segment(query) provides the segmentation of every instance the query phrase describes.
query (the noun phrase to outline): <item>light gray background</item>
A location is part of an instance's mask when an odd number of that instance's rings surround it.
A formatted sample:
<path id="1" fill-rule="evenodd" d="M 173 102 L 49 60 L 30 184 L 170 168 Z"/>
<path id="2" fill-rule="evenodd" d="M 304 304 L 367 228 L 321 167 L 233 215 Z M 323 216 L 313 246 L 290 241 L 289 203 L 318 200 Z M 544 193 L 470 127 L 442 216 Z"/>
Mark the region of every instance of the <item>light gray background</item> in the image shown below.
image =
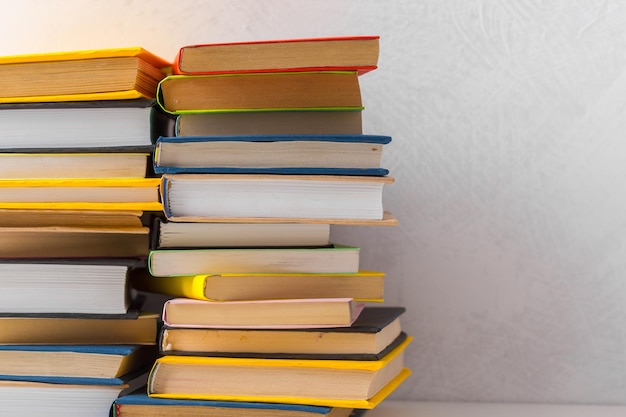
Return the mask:
<path id="1" fill-rule="evenodd" d="M 136 1 L 25 0 L 5 3 L 0 18 L 0 55 L 139 45 L 171 60 L 180 46 L 196 43 L 343 35 L 381 35 L 380 68 L 360 78 L 365 102 L 364 132 L 393 136 L 383 160 L 398 182 L 385 191 L 385 206 L 402 222 L 398 228 L 336 228 L 332 234 L 337 242 L 360 245 L 363 249 L 363 267 L 387 272 L 387 304 L 406 305 L 405 329 L 416 338 L 407 355 L 414 374 L 392 398 L 419 400 L 557 402 L 626 404 L 626 3 L 618 1 L 551 0 L 430 0 L 408 1 L 340 0 Z"/>

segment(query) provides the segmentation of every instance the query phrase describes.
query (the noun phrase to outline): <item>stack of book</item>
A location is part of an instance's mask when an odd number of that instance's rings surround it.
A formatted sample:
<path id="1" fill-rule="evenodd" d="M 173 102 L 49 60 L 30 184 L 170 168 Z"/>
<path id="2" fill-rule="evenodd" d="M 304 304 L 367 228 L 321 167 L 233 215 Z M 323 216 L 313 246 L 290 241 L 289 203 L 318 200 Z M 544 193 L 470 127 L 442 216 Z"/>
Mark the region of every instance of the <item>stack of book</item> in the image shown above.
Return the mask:
<path id="1" fill-rule="evenodd" d="M 263 416 L 348 416 L 353 410 L 374 408 L 410 374 L 403 361 L 404 350 L 412 338 L 403 332 L 400 323 L 403 307 L 372 306 L 364 302 L 383 301 L 384 272 L 360 270 L 360 248 L 330 242 L 331 225 L 396 225 L 397 220 L 383 210 L 382 187 L 394 181 L 380 164 L 383 148 L 392 138 L 362 133 L 359 75 L 377 68 L 379 37 L 371 36 L 188 46 L 181 49 L 174 64 L 174 74 L 159 82 L 157 101 L 164 111 L 177 117 L 174 129 L 157 139 L 154 156 L 154 171 L 162 175 L 160 190 L 165 216 L 155 220 L 147 271 L 135 271 L 131 282 L 139 290 L 171 296 L 164 304 L 159 344 L 162 356 L 156 360 L 148 381 L 147 391 L 115 400 L 116 417 L 164 415 L 241 415 L 241 407 Z"/>
<path id="2" fill-rule="evenodd" d="M 150 131 L 157 84 L 166 75 L 162 70 L 169 63 L 139 47 L 0 57 L 0 183 L 0 371 L 0 399 L 4 412 L 11 415 L 106 416 L 114 399 L 123 391 L 145 383 L 147 372 L 157 356 L 156 342 L 158 315 L 142 312 L 128 281 L 131 269 L 145 265 L 149 247 L 149 228 L 141 221 L 144 211 L 161 210 L 158 194 L 158 178 L 149 178 L 152 144 Z"/>

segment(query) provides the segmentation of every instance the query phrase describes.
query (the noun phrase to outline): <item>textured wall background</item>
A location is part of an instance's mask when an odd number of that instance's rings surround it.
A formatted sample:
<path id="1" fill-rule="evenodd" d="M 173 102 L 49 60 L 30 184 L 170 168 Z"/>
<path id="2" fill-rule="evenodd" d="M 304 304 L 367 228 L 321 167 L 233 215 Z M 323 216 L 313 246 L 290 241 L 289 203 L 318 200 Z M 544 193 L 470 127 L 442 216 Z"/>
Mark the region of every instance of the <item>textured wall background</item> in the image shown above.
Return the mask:
<path id="1" fill-rule="evenodd" d="M 385 192 L 386 207 L 402 222 L 398 228 L 339 228 L 334 231 L 335 241 L 363 246 L 363 266 L 388 272 L 387 303 L 407 305 L 404 327 L 416 337 L 407 359 L 415 375 L 393 396 L 397 399 L 511 401 L 626 404 L 626 100 L 626 3 L 617 1 L 461 0 L 384 1 L 367 0 L 267 1 L 252 0 L 178 1 L 133 1 L 27 0 L 6 3 L 0 16 L 1 54 L 140 45 L 170 59 L 182 44 L 331 35 L 381 34 L 380 69 L 362 78 L 365 132 L 391 135 L 394 139 L 383 160 L 398 181 Z"/>

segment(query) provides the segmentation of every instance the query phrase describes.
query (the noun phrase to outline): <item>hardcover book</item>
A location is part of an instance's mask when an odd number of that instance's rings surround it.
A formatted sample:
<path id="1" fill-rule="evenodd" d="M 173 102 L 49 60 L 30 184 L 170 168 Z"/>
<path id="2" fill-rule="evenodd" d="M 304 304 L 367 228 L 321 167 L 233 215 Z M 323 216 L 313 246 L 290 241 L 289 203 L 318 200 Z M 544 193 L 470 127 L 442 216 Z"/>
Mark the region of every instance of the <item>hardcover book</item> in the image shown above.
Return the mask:
<path id="1" fill-rule="evenodd" d="M 160 190 L 164 213 L 170 220 L 198 222 L 213 221 L 247 222 L 256 219 L 266 219 L 266 222 L 313 222 L 332 223 L 337 221 L 391 224 L 385 221 L 382 198 L 384 184 L 393 184 L 394 178 L 385 176 L 301 175 L 240 174 L 163 174 Z"/>
<path id="2" fill-rule="evenodd" d="M 404 350 L 411 340 L 410 337 L 381 359 L 376 361 L 286 359 L 272 359 L 166 355 L 157 359 L 148 379 L 148 395 L 159 398 L 265 402 L 302 404 L 350 408 L 373 408 L 394 390 L 410 374 L 410 370 L 404 367 Z"/>
<path id="3" fill-rule="evenodd" d="M 30 54 L 0 57 L 0 103 L 45 102 L 154 98 L 157 84 L 165 75 L 164 69 L 170 66 L 169 62 L 140 47 L 123 47 L 106 49 Z"/>
<path id="4" fill-rule="evenodd" d="M 158 84 L 157 101 L 163 110 L 173 114 L 234 111 L 311 110 L 359 110 L 363 108 L 357 72 L 294 72 L 292 73 L 270 73 L 191 76 L 179 75 L 168 76 Z"/>
<path id="5" fill-rule="evenodd" d="M 357 273 L 359 269 L 359 261 L 360 249 L 356 247 L 340 245 L 332 245 L 328 247 L 300 248 L 216 248 L 194 249 L 161 249 L 151 250 L 148 257 L 148 268 L 151 274 L 157 277 L 210 274 L 235 273 Z"/>
<path id="6" fill-rule="evenodd" d="M 375 135 L 253 135 L 247 136 L 162 137 L 157 140 L 154 156 L 154 173 L 234 173 L 287 174 L 364 175 L 387 175 L 388 171 L 380 166 L 384 145 L 391 141 L 391 137 Z"/>
<path id="7" fill-rule="evenodd" d="M 174 61 L 173 72 L 177 74 L 204 74 L 227 73 L 292 71 L 327 70 L 353 70 L 363 73 L 376 69 L 379 52 L 379 36 L 353 36 L 346 37 L 308 38 L 213 44 L 198 44 L 181 47 Z"/>
<path id="8" fill-rule="evenodd" d="M 406 338 L 402 331 L 400 318 L 405 311 L 405 307 L 379 306 L 366 306 L 352 325 L 348 327 L 293 329 L 236 329 L 163 327 L 160 333 L 159 347 L 162 354 L 170 355 L 282 358 L 328 359 L 378 360 Z"/>
<path id="9" fill-rule="evenodd" d="M 346 298 L 306 299 L 274 300 L 226 301 L 220 302 L 182 298 L 175 298 L 166 301 L 163 307 L 163 324 L 172 327 L 199 328 L 310 328 L 343 327 L 350 326 L 357 318 L 365 305 Z"/>

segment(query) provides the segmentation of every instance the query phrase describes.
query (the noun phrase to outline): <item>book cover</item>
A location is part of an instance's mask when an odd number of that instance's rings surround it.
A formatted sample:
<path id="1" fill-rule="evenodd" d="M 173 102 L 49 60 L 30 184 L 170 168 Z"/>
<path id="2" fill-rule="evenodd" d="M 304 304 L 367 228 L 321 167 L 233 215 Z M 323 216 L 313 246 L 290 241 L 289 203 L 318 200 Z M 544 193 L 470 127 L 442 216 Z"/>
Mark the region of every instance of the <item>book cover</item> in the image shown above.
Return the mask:
<path id="1" fill-rule="evenodd" d="M 308 38 L 210 44 L 187 45 L 179 49 L 173 63 L 173 72 L 179 75 L 228 73 L 296 71 L 327 70 L 354 70 L 362 74 L 376 69 L 379 51 L 379 36 L 347 36 L 345 37 Z"/>
<path id="2" fill-rule="evenodd" d="M 351 326 L 361 313 L 364 307 L 364 303 L 357 303 L 348 298 L 270 300 L 228 301 L 219 302 L 181 298 L 175 298 L 165 301 L 163 308 L 163 314 L 162 318 L 164 325 L 171 327 L 200 328 L 245 328 L 256 329 L 263 328 L 267 329 L 288 328 L 318 328 Z"/>
<path id="3" fill-rule="evenodd" d="M 170 63 L 141 47 L 115 48 L 27 54 L 0 57 L 0 88 L 2 92 L 0 103 L 53 102 L 70 101 L 115 100 L 154 98 L 157 84 L 171 67 Z M 119 71 L 113 72 L 108 63 L 115 65 L 127 65 L 134 73 Z M 33 83 L 32 79 L 44 79 L 47 83 Z M 113 74 L 120 77 L 114 79 Z"/>
<path id="4" fill-rule="evenodd" d="M 252 111 L 265 111 L 288 110 L 292 111 L 313 110 L 362 110 L 363 106 L 357 72 L 325 71 L 317 72 L 266 73 L 205 75 L 169 75 L 158 83 L 156 95 L 158 105 L 166 112 L 176 115 L 190 113 Z"/>
<path id="5" fill-rule="evenodd" d="M 385 216 L 382 199 L 383 186 L 394 182 L 394 178 L 387 176 L 296 175 L 251 174 L 164 174 L 161 179 L 160 193 L 165 215 L 169 220 L 194 222 L 211 221 L 246 222 L 264 218 L 274 222 L 310 222 L 384 224 Z M 268 194 L 274 198 L 268 199 Z"/>
<path id="6" fill-rule="evenodd" d="M 163 279 L 150 275 L 146 270 L 136 269 L 131 274 L 131 282 L 134 288 L 144 291 L 194 299 L 218 301 L 231 301 L 273 299 L 324 298 L 351 298 L 363 302 L 383 302 L 385 273 L 376 271 L 360 271 L 356 273 L 343 273 L 339 274 L 323 273 L 244 274 L 228 273 L 209 275 L 170 276 Z"/>
<path id="7" fill-rule="evenodd" d="M 162 354 L 201 356 L 252 357 L 263 358 L 332 359 L 365 360 L 379 360 L 406 339 L 407 335 L 402 330 L 400 317 L 405 311 L 404 307 L 382 306 L 366 306 L 352 325 L 348 327 L 288 329 L 228 329 L 206 328 L 176 328 L 165 326 L 160 330 L 158 346 Z"/>
<path id="8" fill-rule="evenodd" d="M 244 135 L 240 136 L 212 136 L 162 137 L 157 140 L 153 161 L 155 173 L 240 173 L 322 175 L 387 175 L 390 171 L 380 167 L 383 145 L 390 143 L 392 139 L 388 136 L 372 135 Z"/>
<path id="9" fill-rule="evenodd" d="M 148 269 L 153 276 L 160 277 L 211 274 L 236 273 L 357 273 L 359 269 L 359 261 L 360 249 L 356 247 L 336 244 L 328 247 L 300 248 L 232 248 L 180 249 L 159 249 L 151 250 L 148 256 Z"/>
<path id="10" fill-rule="evenodd" d="M 165 355 L 156 360 L 148 379 L 148 395 L 158 398 L 272 402 L 366 409 L 373 408 L 396 389 L 412 372 L 404 366 L 404 350 L 412 340 L 411 336 L 380 360 L 375 361 L 235 358 L 219 357 Z M 270 377 L 273 384 L 262 384 Z"/>

